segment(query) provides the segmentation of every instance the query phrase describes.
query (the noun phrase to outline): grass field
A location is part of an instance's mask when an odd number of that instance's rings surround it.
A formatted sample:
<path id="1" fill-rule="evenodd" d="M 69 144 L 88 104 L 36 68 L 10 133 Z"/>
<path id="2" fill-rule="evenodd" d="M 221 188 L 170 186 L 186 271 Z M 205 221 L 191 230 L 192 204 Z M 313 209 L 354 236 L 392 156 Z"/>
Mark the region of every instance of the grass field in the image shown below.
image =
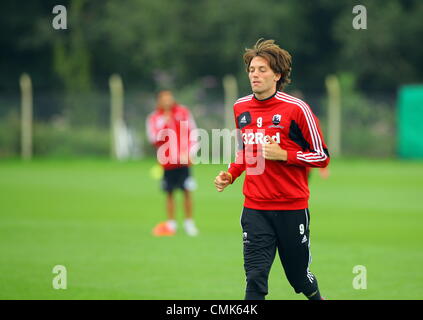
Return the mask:
<path id="1" fill-rule="evenodd" d="M 153 238 L 151 228 L 165 217 L 163 195 L 159 191 L 159 183 L 148 175 L 154 160 L 125 163 L 117 163 L 104 160 L 55 161 L 51 160 L 38 160 L 31 163 L 16 161 L 0 161 L 0 299 L 242 299 L 245 283 L 242 258 L 242 239 L 239 221 L 243 198 L 241 191 L 242 179 L 220 194 L 215 191 L 212 182 L 218 171 L 224 169 L 224 165 L 198 165 L 193 170 L 199 186 L 194 196 L 196 218 L 201 234 L 192 239 L 182 232 L 171 238 Z M 317 276 L 322 294 L 330 299 L 423 299 L 423 274 L 420 269 L 423 264 L 423 163 L 388 160 L 333 160 L 331 164 L 331 178 L 323 181 L 315 171 L 310 182 L 312 196 L 310 201 L 311 221 L 311 249 L 313 260 L 310 270 Z M 268 299 L 304 299 L 303 295 L 296 295 L 286 280 L 277 257 L 270 275 Z M 54 275 L 51 271 L 56 264 L 67 268 L 67 290 L 56 290 L 51 286 Z M 352 271 L 357 264 L 367 267 L 367 290 L 355 290 L 352 285 L 355 275 Z M 178 218 L 182 222 L 182 211 L 179 205 Z"/>

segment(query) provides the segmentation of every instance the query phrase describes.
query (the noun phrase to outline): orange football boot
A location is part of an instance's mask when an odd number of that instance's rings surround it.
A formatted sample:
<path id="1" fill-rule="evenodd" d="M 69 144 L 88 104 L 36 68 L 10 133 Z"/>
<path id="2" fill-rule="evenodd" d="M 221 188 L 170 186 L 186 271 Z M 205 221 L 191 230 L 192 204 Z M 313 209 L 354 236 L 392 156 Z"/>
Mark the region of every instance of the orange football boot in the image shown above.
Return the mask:
<path id="1" fill-rule="evenodd" d="M 152 232 L 154 236 L 172 236 L 176 234 L 175 230 L 171 229 L 166 222 L 161 222 L 155 226 Z"/>

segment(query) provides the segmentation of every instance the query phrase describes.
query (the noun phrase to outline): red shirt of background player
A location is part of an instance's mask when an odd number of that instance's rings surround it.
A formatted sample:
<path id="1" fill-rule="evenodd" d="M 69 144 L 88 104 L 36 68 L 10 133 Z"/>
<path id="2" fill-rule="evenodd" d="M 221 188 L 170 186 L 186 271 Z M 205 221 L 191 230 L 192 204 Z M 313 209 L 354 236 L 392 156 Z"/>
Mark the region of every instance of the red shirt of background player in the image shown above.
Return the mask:
<path id="1" fill-rule="evenodd" d="M 191 132 L 196 128 L 196 124 L 189 110 L 184 106 L 174 103 L 169 112 L 165 114 L 164 110 L 159 107 L 147 117 L 147 131 L 149 140 L 151 144 L 155 145 L 158 150 L 166 144 L 168 144 L 165 152 L 160 156 L 158 151 L 158 160 L 166 171 L 168 170 L 185 166 L 190 166 L 191 162 L 190 160 L 195 151 L 198 144 Z M 169 161 L 172 153 L 175 161 Z"/>

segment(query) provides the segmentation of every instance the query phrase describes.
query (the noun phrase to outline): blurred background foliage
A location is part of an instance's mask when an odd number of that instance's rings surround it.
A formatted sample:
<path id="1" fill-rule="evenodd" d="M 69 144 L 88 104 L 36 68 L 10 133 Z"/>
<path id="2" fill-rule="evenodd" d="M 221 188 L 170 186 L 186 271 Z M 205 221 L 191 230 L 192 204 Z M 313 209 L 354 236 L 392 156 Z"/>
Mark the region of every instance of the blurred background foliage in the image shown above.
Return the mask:
<path id="1" fill-rule="evenodd" d="M 300 92 L 325 125 L 326 109 L 325 77 L 330 74 L 338 74 L 342 89 L 343 125 L 342 129 L 343 155 L 395 156 L 395 107 L 397 90 L 401 85 L 420 82 L 423 78 L 423 48 L 418 39 L 423 39 L 423 0 L 356 1 L 234 0 L 152 0 L 98 1 L 76 0 L 61 1 L 68 13 L 67 30 L 56 30 L 52 28 L 53 8 L 58 2 L 47 0 L 35 0 L 23 2 L 3 0 L 0 4 L 0 157 L 16 156 L 19 152 L 19 77 L 24 71 L 31 75 L 34 88 L 34 155 L 108 155 L 109 123 L 109 76 L 114 73 L 121 74 L 125 87 L 125 117 L 129 127 L 135 130 L 147 153 L 152 151 L 145 144 L 144 124 L 146 115 L 154 109 L 154 92 L 161 87 L 172 87 L 178 100 L 191 108 L 199 126 L 208 129 L 221 127 L 223 110 L 222 76 L 233 74 L 237 78 L 240 97 L 250 93 L 242 58 L 244 48 L 252 46 L 260 37 L 273 39 L 293 55 L 292 85 L 287 88 L 287 92 Z M 352 29 L 353 8 L 357 3 L 367 7 L 367 30 Z"/>

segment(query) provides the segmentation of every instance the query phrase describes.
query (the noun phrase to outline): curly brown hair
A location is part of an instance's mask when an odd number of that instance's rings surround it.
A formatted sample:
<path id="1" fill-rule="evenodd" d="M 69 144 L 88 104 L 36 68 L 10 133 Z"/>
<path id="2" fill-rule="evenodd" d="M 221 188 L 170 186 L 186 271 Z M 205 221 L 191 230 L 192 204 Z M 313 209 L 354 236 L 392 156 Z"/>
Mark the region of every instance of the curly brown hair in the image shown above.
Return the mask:
<path id="1" fill-rule="evenodd" d="M 276 74 L 281 74 L 281 78 L 279 80 L 276 85 L 277 90 L 282 90 L 287 84 L 291 83 L 290 75 L 292 68 L 292 58 L 290 54 L 285 50 L 281 48 L 276 44 L 274 40 L 265 40 L 261 37 L 256 43 L 253 48 L 245 48 L 246 52 L 243 56 L 244 62 L 246 66 L 246 71 L 249 72 L 249 68 L 251 61 L 254 57 L 259 56 L 265 59 L 269 62 L 270 67 Z"/>

